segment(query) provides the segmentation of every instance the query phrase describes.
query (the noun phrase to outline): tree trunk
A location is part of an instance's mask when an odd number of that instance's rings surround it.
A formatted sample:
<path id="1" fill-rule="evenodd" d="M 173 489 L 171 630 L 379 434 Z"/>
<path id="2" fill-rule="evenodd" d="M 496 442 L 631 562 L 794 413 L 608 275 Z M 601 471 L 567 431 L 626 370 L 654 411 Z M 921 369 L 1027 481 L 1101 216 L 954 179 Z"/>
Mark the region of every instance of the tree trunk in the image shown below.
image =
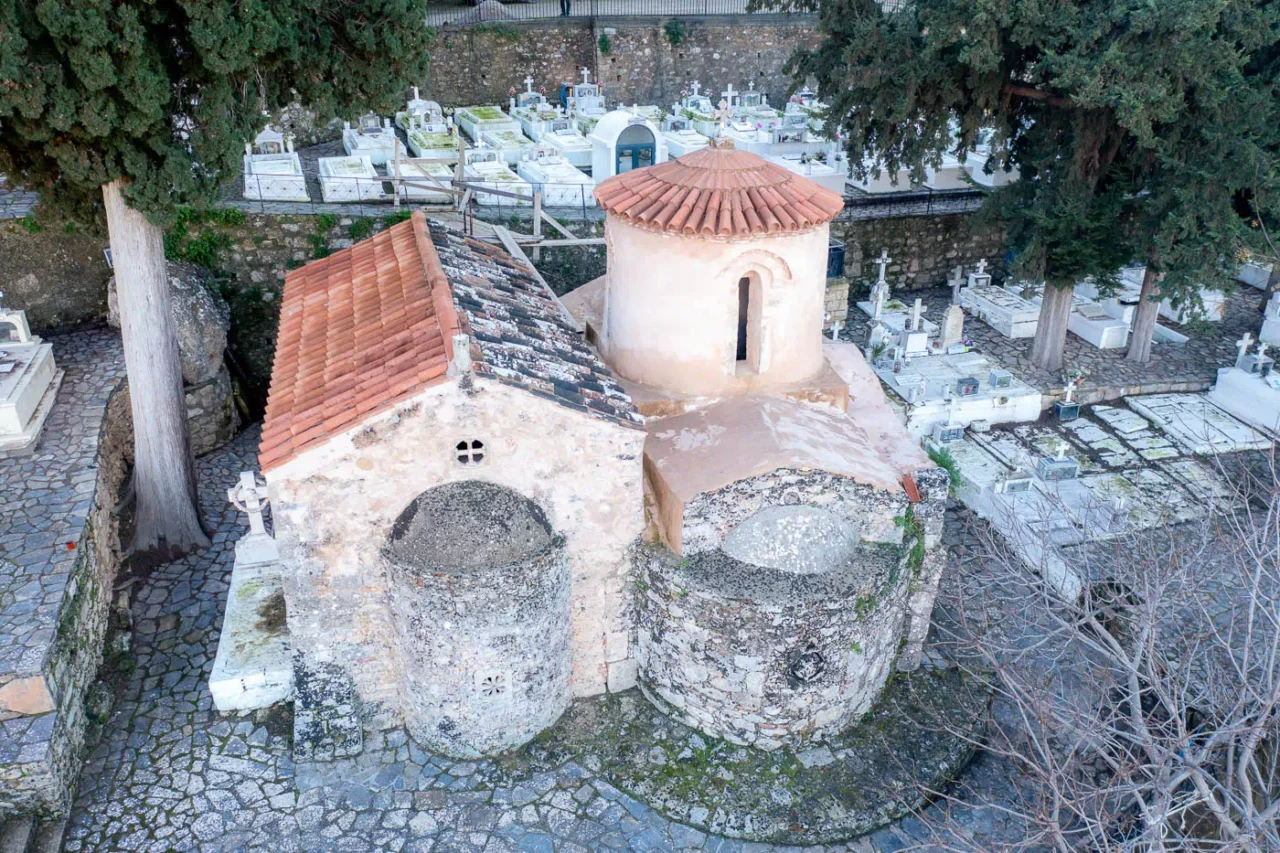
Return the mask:
<path id="1" fill-rule="evenodd" d="M 1280 290 L 1280 258 L 1273 263 L 1272 270 L 1268 277 L 1259 309 L 1260 313 L 1265 311 L 1268 303 L 1274 293 Z"/>
<path id="2" fill-rule="evenodd" d="M 1156 293 L 1156 285 L 1159 280 L 1159 274 L 1155 272 L 1152 264 L 1148 263 L 1145 270 L 1139 301 L 1135 313 L 1126 356 L 1127 361 L 1145 363 L 1149 361 L 1161 299 Z"/>
<path id="3" fill-rule="evenodd" d="M 1046 284 L 1044 290 L 1036 333 L 1032 341 L 1030 352 L 1030 358 L 1037 367 L 1050 371 L 1061 370 L 1068 323 L 1072 307 L 1073 287 L 1069 286 L 1061 288 Z"/>
<path id="4" fill-rule="evenodd" d="M 117 288 L 124 354 L 129 385 L 135 444 L 134 486 L 136 493 L 134 552 L 167 552 L 170 557 L 210 545 L 199 518 L 193 457 L 191 453 L 177 337 L 171 313 L 162 230 L 128 205 L 123 195 L 124 182 L 118 179 L 102 187 Z"/>

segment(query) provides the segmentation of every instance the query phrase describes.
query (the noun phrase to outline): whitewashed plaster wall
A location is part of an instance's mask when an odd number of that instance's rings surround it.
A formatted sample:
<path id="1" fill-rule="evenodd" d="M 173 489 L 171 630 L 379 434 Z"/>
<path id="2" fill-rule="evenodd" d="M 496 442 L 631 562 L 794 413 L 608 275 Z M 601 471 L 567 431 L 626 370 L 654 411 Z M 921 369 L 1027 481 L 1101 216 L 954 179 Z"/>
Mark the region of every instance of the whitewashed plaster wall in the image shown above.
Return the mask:
<path id="1" fill-rule="evenodd" d="M 468 376 L 441 384 L 266 473 L 283 565 L 290 634 L 295 647 L 303 653 L 347 667 L 365 701 L 394 700 L 402 669 L 395 657 L 385 566 L 379 553 L 397 516 L 423 491 L 447 482 L 476 479 L 504 485 L 535 501 L 568 544 L 572 587 L 573 693 L 579 696 L 632 687 L 636 669 L 629 643 L 629 564 L 626 551 L 643 530 L 642 453 L 646 433 L 586 415 L 492 380 Z M 456 443 L 480 439 L 487 449 L 481 466 L 458 464 Z"/>
<path id="2" fill-rule="evenodd" d="M 604 227 L 608 254 L 601 350 L 613 369 L 626 378 L 677 393 L 720 394 L 765 390 L 812 377 L 821 369 L 823 319 L 829 225 L 799 233 L 729 240 L 675 235 L 638 227 L 610 214 Z M 752 372 L 736 370 L 739 279 L 752 276 L 759 284 L 752 292 L 748 340 L 757 344 Z"/>

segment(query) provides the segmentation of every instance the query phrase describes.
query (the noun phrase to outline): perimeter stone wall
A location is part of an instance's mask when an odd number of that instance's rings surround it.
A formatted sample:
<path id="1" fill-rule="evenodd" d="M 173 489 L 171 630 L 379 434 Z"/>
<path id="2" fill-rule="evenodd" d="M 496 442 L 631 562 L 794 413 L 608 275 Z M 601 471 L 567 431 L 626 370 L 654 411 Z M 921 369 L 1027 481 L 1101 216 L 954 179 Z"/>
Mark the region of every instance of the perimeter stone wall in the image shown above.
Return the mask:
<path id="1" fill-rule="evenodd" d="M 655 104 L 668 108 L 694 80 L 718 94 L 731 84 L 736 91 L 746 89 L 749 83 L 768 94 L 771 104 L 785 103 L 791 80 L 781 71 L 785 62 L 797 48 L 816 47 L 820 40 L 812 16 L 719 16 L 712 18 L 621 18 L 565 23 L 554 21 L 500 22 L 456 29 L 440 28 L 431 47 L 431 72 L 422 94 L 448 107 L 508 102 L 510 87 L 523 91 L 525 75 L 533 76 L 535 87 L 545 86 L 549 101 L 558 96 L 559 84 L 582 80 L 580 68 L 591 69 L 593 81 L 600 81 L 607 104 Z M 679 35 L 672 37 L 666 26 L 672 21 L 678 22 Z"/>
<path id="2" fill-rule="evenodd" d="M 919 290 L 945 285 L 955 266 L 963 265 L 966 273 L 974 269 L 979 260 L 985 259 L 996 278 L 1003 278 L 1007 248 L 1005 236 L 1000 227 L 985 223 L 976 214 L 952 214 L 937 216 L 918 216 L 831 222 L 831 235 L 846 244 L 845 275 L 854 282 L 867 286 L 875 281 L 879 268 L 873 261 L 886 249 L 892 260 L 886 269 L 886 278 L 893 290 Z"/>

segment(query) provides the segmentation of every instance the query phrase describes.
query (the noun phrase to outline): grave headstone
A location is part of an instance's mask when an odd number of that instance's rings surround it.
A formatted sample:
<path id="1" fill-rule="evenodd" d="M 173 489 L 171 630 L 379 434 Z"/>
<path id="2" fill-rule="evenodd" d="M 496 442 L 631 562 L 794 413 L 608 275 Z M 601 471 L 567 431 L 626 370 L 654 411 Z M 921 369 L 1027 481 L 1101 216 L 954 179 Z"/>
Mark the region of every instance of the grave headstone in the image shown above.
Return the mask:
<path id="1" fill-rule="evenodd" d="M 964 338 L 964 312 L 960 305 L 953 303 L 944 310 L 943 314 L 939 347 L 945 351 L 950 351 L 951 347 L 961 344 Z"/>

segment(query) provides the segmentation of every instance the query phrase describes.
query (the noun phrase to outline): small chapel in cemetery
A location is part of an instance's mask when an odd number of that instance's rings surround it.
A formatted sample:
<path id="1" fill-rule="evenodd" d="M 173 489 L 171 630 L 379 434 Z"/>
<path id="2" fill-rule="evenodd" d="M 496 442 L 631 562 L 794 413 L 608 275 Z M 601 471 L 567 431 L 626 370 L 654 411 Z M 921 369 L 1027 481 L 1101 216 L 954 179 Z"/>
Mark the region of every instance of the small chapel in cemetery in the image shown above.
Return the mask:
<path id="1" fill-rule="evenodd" d="M 869 709 L 893 668 L 917 665 L 940 573 L 939 538 L 947 481 L 898 423 L 856 346 L 823 342 L 828 224 L 843 205 L 838 194 L 729 144 L 605 180 L 594 193 L 606 212 L 607 274 L 560 301 L 521 259 L 415 212 L 406 222 L 288 274 L 260 458 L 273 510 L 290 645 L 298 658 L 342 673 L 362 701 L 386 707 L 425 743 L 454 756 L 477 756 L 519 746 L 556 721 L 574 698 L 638 687 L 661 709 L 705 733 L 768 749 L 837 733 Z"/>

